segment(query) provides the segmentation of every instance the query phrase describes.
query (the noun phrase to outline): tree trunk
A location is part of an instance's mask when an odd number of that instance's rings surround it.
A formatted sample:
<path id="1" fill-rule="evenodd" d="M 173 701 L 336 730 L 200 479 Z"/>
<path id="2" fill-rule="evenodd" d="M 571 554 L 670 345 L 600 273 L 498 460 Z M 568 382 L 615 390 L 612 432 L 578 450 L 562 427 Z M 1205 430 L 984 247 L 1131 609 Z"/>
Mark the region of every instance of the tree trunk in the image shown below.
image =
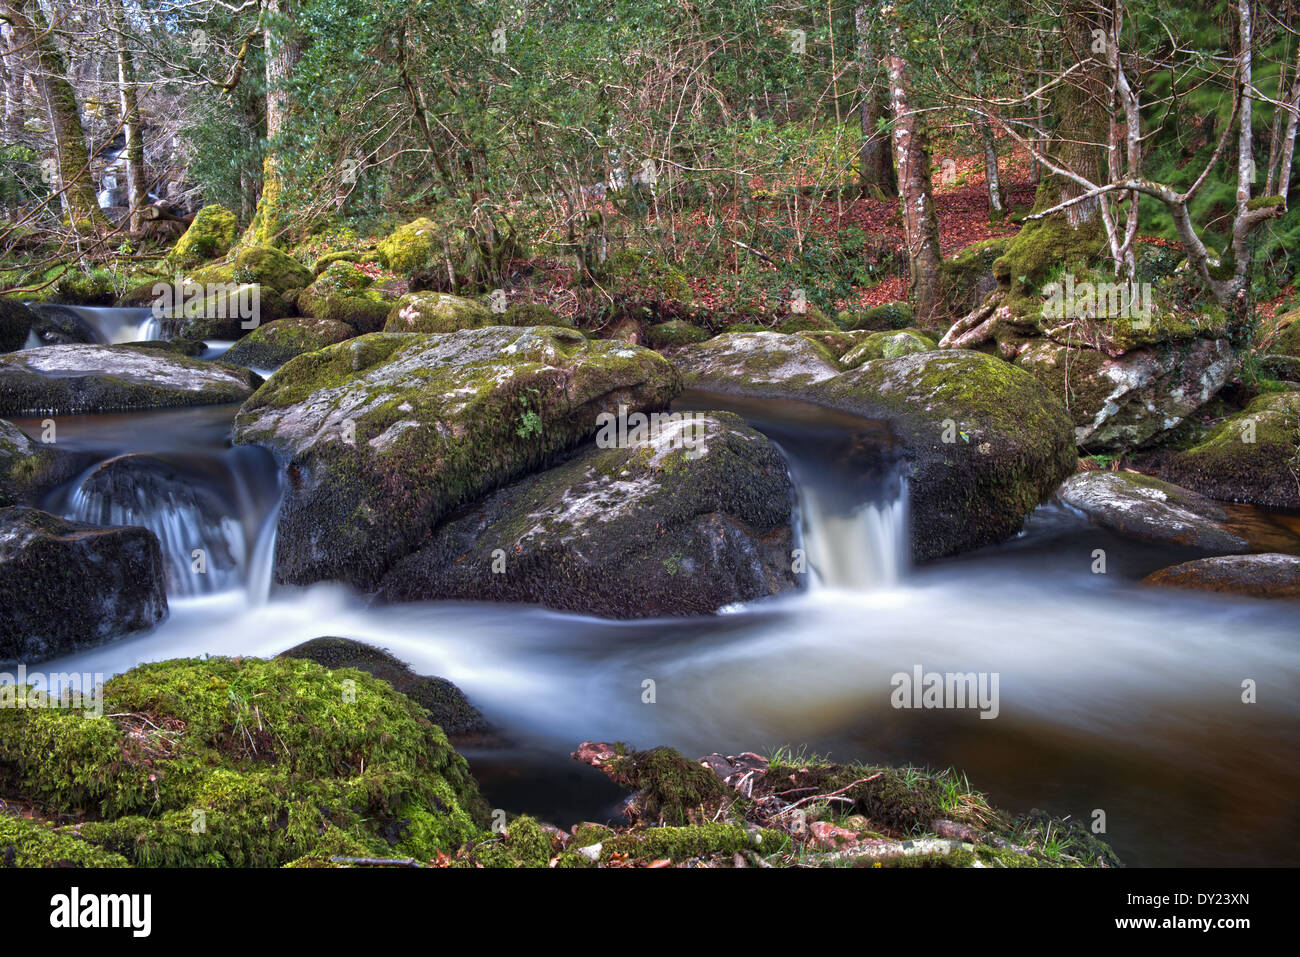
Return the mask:
<path id="1" fill-rule="evenodd" d="M 117 57 L 118 81 L 122 121 L 126 143 L 125 149 L 128 205 L 130 210 L 129 228 L 132 233 L 138 233 L 142 225 L 140 212 L 148 203 L 141 123 L 137 100 L 136 77 L 130 53 L 126 46 L 125 29 L 125 20 L 117 0 L 111 0 L 111 9 L 117 35 Z"/>
<path id="2" fill-rule="evenodd" d="M 1111 34 L 1088 0 L 1067 0 L 1062 13 L 1061 54 L 1065 61 L 1084 65 L 1070 80 L 1058 84 L 1052 98 L 1051 111 L 1057 125 L 1049 140 L 1047 154 L 1060 160 L 1060 165 L 1079 174 L 1091 182 L 1104 182 L 1107 174 L 1104 145 L 1109 137 L 1110 97 L 1105 51 L 1095 52 L 1096 31 L 1101 29 L 1103 37 Z M 1069 178 L 1053 175 L 1047 178 L 1046 189 L 1039 191 L 1038 208 L 1048 208 L 1087 192 L 1082 186 Z M 1100 214 L 1098 199 L 1089 199 L 1072 205 L 1063 212 L 1067 220 L 1075 228 L 1099 222 Z"/>
<path id="3" fill-rule="evenodd" d="M 55 42 L 44 14 L 36 0 L 1 0 L 0 11 L 13 27 L 16 46 L 31 49 L 38 65 L 37 85 L 45 104 L 55 141 L 56 165 L 62 207 L 70 225 L 85 223 L 96 229 L 106 224 L 97 201 L 86 142 L 74 91 L 68 80 L 64 59 Z"/>
<path id="4" fill-rule="evenodd" d="M 855 8 L 855 25 L 857 37 L 857 55 L 859 67 L 859 87 L 861 135 L 861 145 L 859 151 L 859 178 L 861 195 L 889 196 L 896 192 L 897 185 L 893 163 L 887 138 L 879 132 L 878 127 L 888 108 L 888 96 L 885 84 L 881 83 L 881 63 L 870 34 L 870 25 L 867 6 L 863 4 Z"/>
<path id="5" fill-rule="evenodd" d="M 267 9 L 270 13 L 264 32 L 266 56 L 267 106 L 266 134 L 267 148 L 263 164 L 263 186 L 253 218 L 240 241 L 240 245 L 269 245 L 278 243 L 287 224 L 283 198 L 283 186 L 278 153 L 282 147 L 277 141 L 292 110 L 292 96 L 286 87 L 303 52 L 303 40 L 294 32 L 292 0 L 269 0 Z"/>
<path id="6" fill-rule="evenodd" d="M 888 61 L 888 74 L 892 109 L 894 120 L 893 146 L 898 170 L 899 190 L 905 241 L 909 259 L 911 296 L 914 300 L 918 320 L 922 326 L 936 326 L 943 320 L 942 264 L 936 216 L 931 193 L 931 164 L 926 126 L 922 115 L 913 109 L 909 100 L 908 67 L 900 33 L 896 28 L 891 39 Z"/>

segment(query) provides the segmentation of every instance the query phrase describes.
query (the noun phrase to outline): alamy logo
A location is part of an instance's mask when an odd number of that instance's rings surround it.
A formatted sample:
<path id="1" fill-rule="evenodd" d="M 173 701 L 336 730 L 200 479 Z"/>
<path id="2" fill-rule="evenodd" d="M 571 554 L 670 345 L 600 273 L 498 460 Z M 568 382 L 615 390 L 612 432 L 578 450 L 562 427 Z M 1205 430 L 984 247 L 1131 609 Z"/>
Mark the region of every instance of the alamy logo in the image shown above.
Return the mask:
<path id="1" fill-rule="evenodd" d="M 701 413 L 657 412 L 649 414 L 638 412 L 629 414 L 627 405 L 619 405 L 617 414 L 602 411 L 597 417 L 598 430 L 596 444 L 600 449 L 622 448 L 651 443 L 666 449 L 687 449 L 686 458 L 691 459 L 699 458 L 705 451 L 705 418 Z"/>
<path id="2" fill-rule="evenodd" d="M 151 894 L 82 894 L 77 886 L 73 886 L 68 894 L 56 894 L 51 899 L 50 927 L 58 929 L 96 928 L 130 928 L 134 937 L 141 938 L 148 937 L 151 932 Z"/>
<path id="3" fill-rule="evenodd" d="M 26 666 L 19 664 L 16 674 L 0 671 L 0 709 L 27 710 L 57 709 L 62 710 L 82 710 L 86 717 L 103 717 L 103 691 L 104 675 L 100 673 L 56 673 L 28 672 Z"/>
<path id="4" fill-rule="evenodd" d="M 1073 274 L 1066 274 L 1062 282 L 1049 284 L 1043 288 L 1044 304 L 1041 312 L 1045 318 L 1056 319 L 1078 318 L 1129 319 L 1136 328 L 1143 328 L 1149 325 L 1153 311 L 1153 297 L 1150 283 L 1111 282 L 1095 283 L 1088 281 L 1076 283 Z"/>
<path id="5" fill-rule="evenodd" d="M 259 324 L 261 286 L 254 283 L 197 283 L 178 276 L 173 283 L 156 283 L 151 290 L 153 298 L 151 310 L 155 319 L 195 318 L 210 319 L 238 319 L 243 329 L 255 329 Z"/>
<path id="6" fill-rule="evenodd" d="M 949 673 L 925 672 L 921 665 L 915 665 L 911 673 L 897 672 L 891 678 L 891 705 L 897 709 L 979 709 L 981 719 L 994 719 L 1000 712 L 999 695 L 999 673 Z"/>

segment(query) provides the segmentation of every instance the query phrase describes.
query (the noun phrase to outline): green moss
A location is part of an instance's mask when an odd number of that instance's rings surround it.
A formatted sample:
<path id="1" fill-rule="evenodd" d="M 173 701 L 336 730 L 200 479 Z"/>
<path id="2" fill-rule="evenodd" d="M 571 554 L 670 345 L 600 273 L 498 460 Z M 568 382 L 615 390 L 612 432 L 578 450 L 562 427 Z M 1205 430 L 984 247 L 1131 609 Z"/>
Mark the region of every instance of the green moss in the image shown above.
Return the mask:
<path id="1" fill-rule="evenodd" d="M 388 309 L 384 332 L 421 333 L 446 333 L 498 324 L 502 317 L 494 314 L 486 307 L 475 301 L 440 292 L 418 292 L 405 295 Z"/>
<path id="2" fill-rule="evenodd" d="M 672 320 L 653 325 L 646 330 L 646 345 L 655 349 L 664 349 L 707 340 L 710 336 L 704 329 L 683 320 Z"/>
<path id="3" fill-rule="evenodd" d="M 181 269 L 187 269 L 226 254 L 234 244 L 238 235 L 238 223 L 234 214 L 220 205 L 208 204 L 199 210 L 191 224 L 168 255 L 169 264 Z"/>
<path id="4" fill-rule="evenodd" d="M 568 319 L 561 317 L 548 307 L 534 302 L 518 302 L 509 304 L 503 314 L 494 314 L 502 325 L 525 327 L 536 326 L 558 326 L 565 327 L 573 325 Z"/>
<path id="5" fill-rule="evenodd" d="M 275 865 L 305 857 L 331 841 L 372 854 L 429 858 L 479 836 L 487 813 L 466 765 L 416 705 L 384 683 L 358 671 L 341 676 L 306 660 L 180 659 L 141 666 L 106 683 L 103 718 L 85 718 L 80 712 L 46 709 L 0 711 L 0 782 L 7 791 L 66 813 L 90 817 L 77 831 L 85 840 L 144 865 Z"/>
<path id="6" fill-rule="evenodd" d="M 647 861 L 666 859 L 676 862 L 718 854 L 730 856 L 742 851 L 754 851 L 764 856 L 780 852 L 790 846 L 790 838 L 782 832 L 764 828 L 749 829 L 739 824 L 711 822 L 689 827 L 670 826 L 646 828 L 605 840 L 599 858 L 602 862 L 610 860 L 614 855 L 622 855 L 632 860 Z"/>
<path id="7" fill-rule="evenodd" d="M 930 351 L 937 348 L 936 341 L 920 329 L 908 329 L 895 332 L 880 332 L 872 333 L 843 355 L 840 361 L 847 368 L 855 368 L 868 361 L 884 358 L 893 358 L 912 353 Z"/>
<path id="8" fill-rule="evenodd" d="M 53 827 L 0 812 L 0 868 L 68 868 L 117 868 L 129 866 L 125 858 L 89 843 L 72 833 L 57 830 Z"/>
<path id="9" fill-rule="evenodd" d="M 992 271 L 999 284 L 1009 290 L 1005 305 L 1016 315 L 1038 315 L 1042 287 L 1052 271 L 1061 268 L 1085 270 L 1098 259 L 1103 249 L 1104 237 L 1100 224 L 1095 222 L 1075 228 L 1062 216 L 1051 216 L 1044 219 L 1026 223 L 1006 247 L 1006 252 L 992 263 Z"/>
<path id="10" fill-rule="evenodd" d="M 909 327 L 914 321 L 914 314 L 909 302 L 893 302 L 872 307 L 855 316 L 851 314 L 845 317 L 845 328 L 849 330 L 884 331 Z"/>
<path id="11" fill-rule="evenodd" d="M 825 316 L 817 306 L 809 304 L 803 314 L 795 314 L 778 326 L 777 331 L 789 334 L 806 331 L 835 331 L 839 328 Z"/>
<path id="12" fill-rule="evenodd" d="M 430 219 L 422 217 L 400 227 L 377 244 L 377 251 L 381 262 L 386 268 L 399 275 L 408 275 L 416 271 L 431 268 L 441 250 L 438 245 L 440 235 L 438 226 Z"/>

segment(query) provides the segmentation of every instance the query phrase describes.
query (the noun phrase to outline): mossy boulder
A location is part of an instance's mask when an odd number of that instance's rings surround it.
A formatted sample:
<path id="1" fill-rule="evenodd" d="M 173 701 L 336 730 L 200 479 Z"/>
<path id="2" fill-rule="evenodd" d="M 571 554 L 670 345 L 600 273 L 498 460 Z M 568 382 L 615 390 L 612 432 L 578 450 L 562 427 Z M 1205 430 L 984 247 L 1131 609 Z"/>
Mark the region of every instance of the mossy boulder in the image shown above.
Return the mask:
<path id="1" fill-rule="evenodd" d="M 18 504 L 35 505 L 43 493 L 72 477 L 81 466 L 78 458 L 48 443 L 34 441 L 25 432 L 6 420 L 0 419 L 0 507 Z"/>
<path id="2" fill-rule="evenodd" d="M 671 320 L 653 325 L 646 330 L 645 343 L 648 347 L 661 350 L 705 341 L 711 337 L 705 329 L 683 320 Z"/>
<path id="3" fill-rule="evenodd" d="M 1152 444 L 1204 405 L 1229 381 L 1240 359 L 1228 340 L 1191 336 L 1129 351 L 1113 356 L 1084 344 L 1063 342 L 1050 337 L 1035 339 L 1022 347 L 1014 362 L 1049 388 L 1069 410 L 1074 423 L 1076 444 L 1091 452 L 1123 451 Z"/>
<path id="4" fill-rule="evenodd" d="M 357 669 L 387 683 L 427 711 L 431 720 L 453 739 L 469 735 L 489 732 L 490 728 L 483 716 L 459 688 L 444 678 L 418 675 L 405 663 L 386 651 L 352 639 L 329 636 L 309 640 L 280 653 L 278 657 L 310 660 L 332 670 Z"/>
<path id="5" fill-rule="evenodd" d="M 1222 508 L 1203 496 L 1153 477 L 1133 472 L 1090 471 L 1068 477 L 1057 492 L 1058 499 L 1068 507 L 1084 514 L 1100 526 L 1128 536 L 1222 553 L 1249 551 L 1248 542 L 1225 525 L 1229 517 Z"/>
<path id="6" fill-rule="evenodd" d="M 198 211 L 189 227 L 170 252 L 168 259 L 177 268 L 186 269 L 225 255 L 234 244 L 238 236 L 238 221 L 234 213 L 217 204 L 208 204 Z"/>
<path id="7" fill-rule="evenodd" d="M 298 297 L 298 305 L 307 315 L 315 319 L 346 323 L 358 334 L 380 331 L 393 305 L 393 298 L 373 286 L 371 278 L 355 265 L 347 262 L 335 262 L 316 278 Z"/>
<path id="8" fill-rule="evenodd" d="M 685 413 L 649 421 L 640 434 L 631 432 L 621 448 L 615 426 L 597 436 L 597 444 L 563 464 L 500 489 L 437 529 L 430 544 L 397 563 L 380 585 L 379 599 L 391 601 L 454 599 L 533 603 L 563 610 L 614 618 L 711 614 L 722 606 L 776 594 L 799 584 L 791 568 L 793 491 L 783 457 L 768 440 L 728 413 Z"/>
<path id="9" fill-rule="evenodd" d="M 39 318 L 35 312 L 22 303 L 0 295 L 0 353 L 23 349 L 34 325 L 38 322 Z"/>
<path id="10" fill-rule="evenodd" d="M 57 345 L 0 356 L 0 415 L 47 414 L 78 414 L 218 404 L 241 401 L 249 397 L 262 380 L 249 370 L 149 349 L 100 345 Z"/>
<path id="11" fill-rule="evenodd" d="M 803 336 L 766 331 L 754 333 L 725 333 L 704 342 L 683 347 L 673 354 L 672 359 L 687 387 L 743 395 L 764 395 L 775 385 L 785 389 L 797 389 L 833 378 L 843 371 L 829 349 Z"/>
<path id="12" fill-rule="evenodd" d="M 597 416 L 625 404 L 632 411 L 661 408 L 682 388 L 672 366 L 656 352 L 619 343 L 587 340 L 575 331 L 551 327 L 517 328 L 497 326 L 442 335 L 376 333 L 300 356 L 279 369 L 241 409 L 235 421 L 235 442 L 266 445 L 287 469 L 288 485 L 280 516 L 275 570 L 279 581 L 297 583 L 340 578 L 359 587 L 373 587 L 393 563 L 426 541 L 430 532 L 450 511 L 550 462 L 598 429 Z"/>
<path id="13" fill-rule="evenodd" d="M 402 297 L 389 309 L 383 331 L 391 333 L 447 333 L 465 329 L 474 329 L 501 323 L 504 317 L 492 313 L 490 309 L 475 301 L 440 292 L 416 292 Z"/>
<path id="14" fill-rule="evenodd" d="M 1142 584 L 1193 589 L 1212 592 L 1262 598 L 1300 599 L 1300 556 L 1275 553 L 1238 556 L 1220 556 L 1187 562 L 1157 571 L 1144 578 Z"/>
<path id="15" fill-rule="evenodd" d="M 907 328 L 916 320 L 910 304 L 903 302 L 892 302 L 868 308 L 860 313 L 847 315 L 842 325 L 848 330 L 885 331 Z"/>
<path id="16" fill-rule="evenodd" d="M 485 834 L 486 808 L 464 762 L 420 707 L 385 683 L 361 671 L 330 671 L 310 661 L 209 658 L 173 660 L 144 665 L 110 679 L 103 687 L 103 718 L 85 717 L 81 711 L 49 708 L 0 708 L 0 767 L 7 793 L 82 821 L 59 830 L 140 866 L 276 866 L 294 862 L 328 863 L 332 856 L 433 859 Z"/>
<path id="17" fill-rule="evenodd" d="M 381 263 L 392 272 L 403 275 L 430 268 L 441 251 L 439 227 L 432 221 L 422 217 L 400 227 L 378 243 L 377 252 Z"/>
<path id="18" fill-rule="evenodd" d="M 856 369 L 785 395 L 891 423 L 909 479 L 912 556 L 921 562 L 1004 540 L 1021 528 L 1025 516 L 1046 499 L 1075 467 L 1077 459 L 1069 415 L 1057 399 L 1028 373 L 991 356 L 965 351 L 930 351 L 868 362 Z"/>
<path id="19" fill-rule="evenodd" d="M 509 303 L 504 313 L 499 315 L 499 324 L 520 327 L 536 326 L 541 325 L 567 327 L 573 325 L 569 319 L 560 316 L 548 307 L 539 303 L 525 301 Z"/>
<path id="20" fill-rule="evenodd" d="M 836 331 L 840 328 L 825 316 L 819 308 L 813 305 L 807 305 L 804 312 L 793 314 L 777 327 L 778 332 L 788 334 L 811 331 Z"/>
<path id="21" fill-rule="evenodd" d="M 1005 254 L 1011 242 L 1010 237 L 996 237 L 972 243 L 944 262 L 942 267 L 947 304 L 958 316 L 972 310 L 990 293 L 998 287 L 998 281 L 993 272 L 993 263 Z"/>
<path id="22" fill-rule="evenodd" d="M 57 829 L 53 826 L 0 811 L 0 868 L 118 868 L 130 866 L 125 858 L 89 843 L 72 832 Z"/>
<path id="23" fill-rule="evenodd" d="M 240 249 L 233 262 L 233 273 L 236 281 L 255 283 L 279 293 L 303 289 L 312 283 L 314 275 L 310 269 L 280 250 L 265 246 L 251 246 Z"/>
<path id="24" fill-rule="evenodd" d="M 1300 308 L 1292 312 L 1289 317 L 1285 315 L 1281 317 L 1282 328 L 1280 333 L 1270 346 L 1269 351 L 1270 355 L 1285 357 L 1300 358 Z"/>
<path id="25" fill-rule="evenodd" d="M 376 250 L 338 250 L 321 255 L 313 262 L 312 269 L 313 273 L 318 276 L 322 273 L 331 265 L 337 262 L 344 262 L 356 264 L 381 263 L 381 258 Z"/>
<path id="26" fill-rule="evenodd" d="M 299 355 L 310 352 L 353 338 L 357 334 L 353 327 L 340 321 L 302 317 L 278 320 L 262 325 L 235 343 L 222 357 L 222 362 L 254 369 L 275 369 Z"/>
<path id="27" fill-rule="evenodd" d="M 1215 499 L 1279 508 L 1300 509 L 1300 391 L 1263 394 L 1252 401 L 1244 410 L 1221 421 L 1197 444 L 1162 458 L 1157 468 L 1161 477 Z"/>
<path id="28" fill-rule="evenodd" d="M 896 358 L 903 355 L 934 350 L 936 346 L 936 341 L 919 329 L 908 329 L 895 332 L 878 332 L 868 335 L 850 350 L 842 355 L 839 361 L 847 369 L 856 368 L 866 362 L 883 358 Z"/>
<path id="29" fill-rule="evenodd" d="M 165 572 L 159 540 L 149 531 L 139 527 L 106 528 L 65 520 L 34 508 L 15 506 L 0 509 L 0 591 L 6 611 L 0 622 L 0 662 L 34 662 L 154 626 L 166 616 Z"/>

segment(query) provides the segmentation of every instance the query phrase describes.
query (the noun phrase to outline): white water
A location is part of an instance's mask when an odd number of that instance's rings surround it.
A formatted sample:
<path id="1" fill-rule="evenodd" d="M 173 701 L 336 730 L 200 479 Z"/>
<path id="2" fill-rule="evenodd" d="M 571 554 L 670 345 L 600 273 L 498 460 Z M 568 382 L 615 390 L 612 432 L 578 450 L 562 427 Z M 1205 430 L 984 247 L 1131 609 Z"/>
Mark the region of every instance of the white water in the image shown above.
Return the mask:
<path id="1" fill-rule="evenodd" d="M 133 342 L 163 339 L 161 321 L 155 317 L 150 308 L 118 308 L 63 306 L 88 321 L 102 344 L 119 344 Z"/>

